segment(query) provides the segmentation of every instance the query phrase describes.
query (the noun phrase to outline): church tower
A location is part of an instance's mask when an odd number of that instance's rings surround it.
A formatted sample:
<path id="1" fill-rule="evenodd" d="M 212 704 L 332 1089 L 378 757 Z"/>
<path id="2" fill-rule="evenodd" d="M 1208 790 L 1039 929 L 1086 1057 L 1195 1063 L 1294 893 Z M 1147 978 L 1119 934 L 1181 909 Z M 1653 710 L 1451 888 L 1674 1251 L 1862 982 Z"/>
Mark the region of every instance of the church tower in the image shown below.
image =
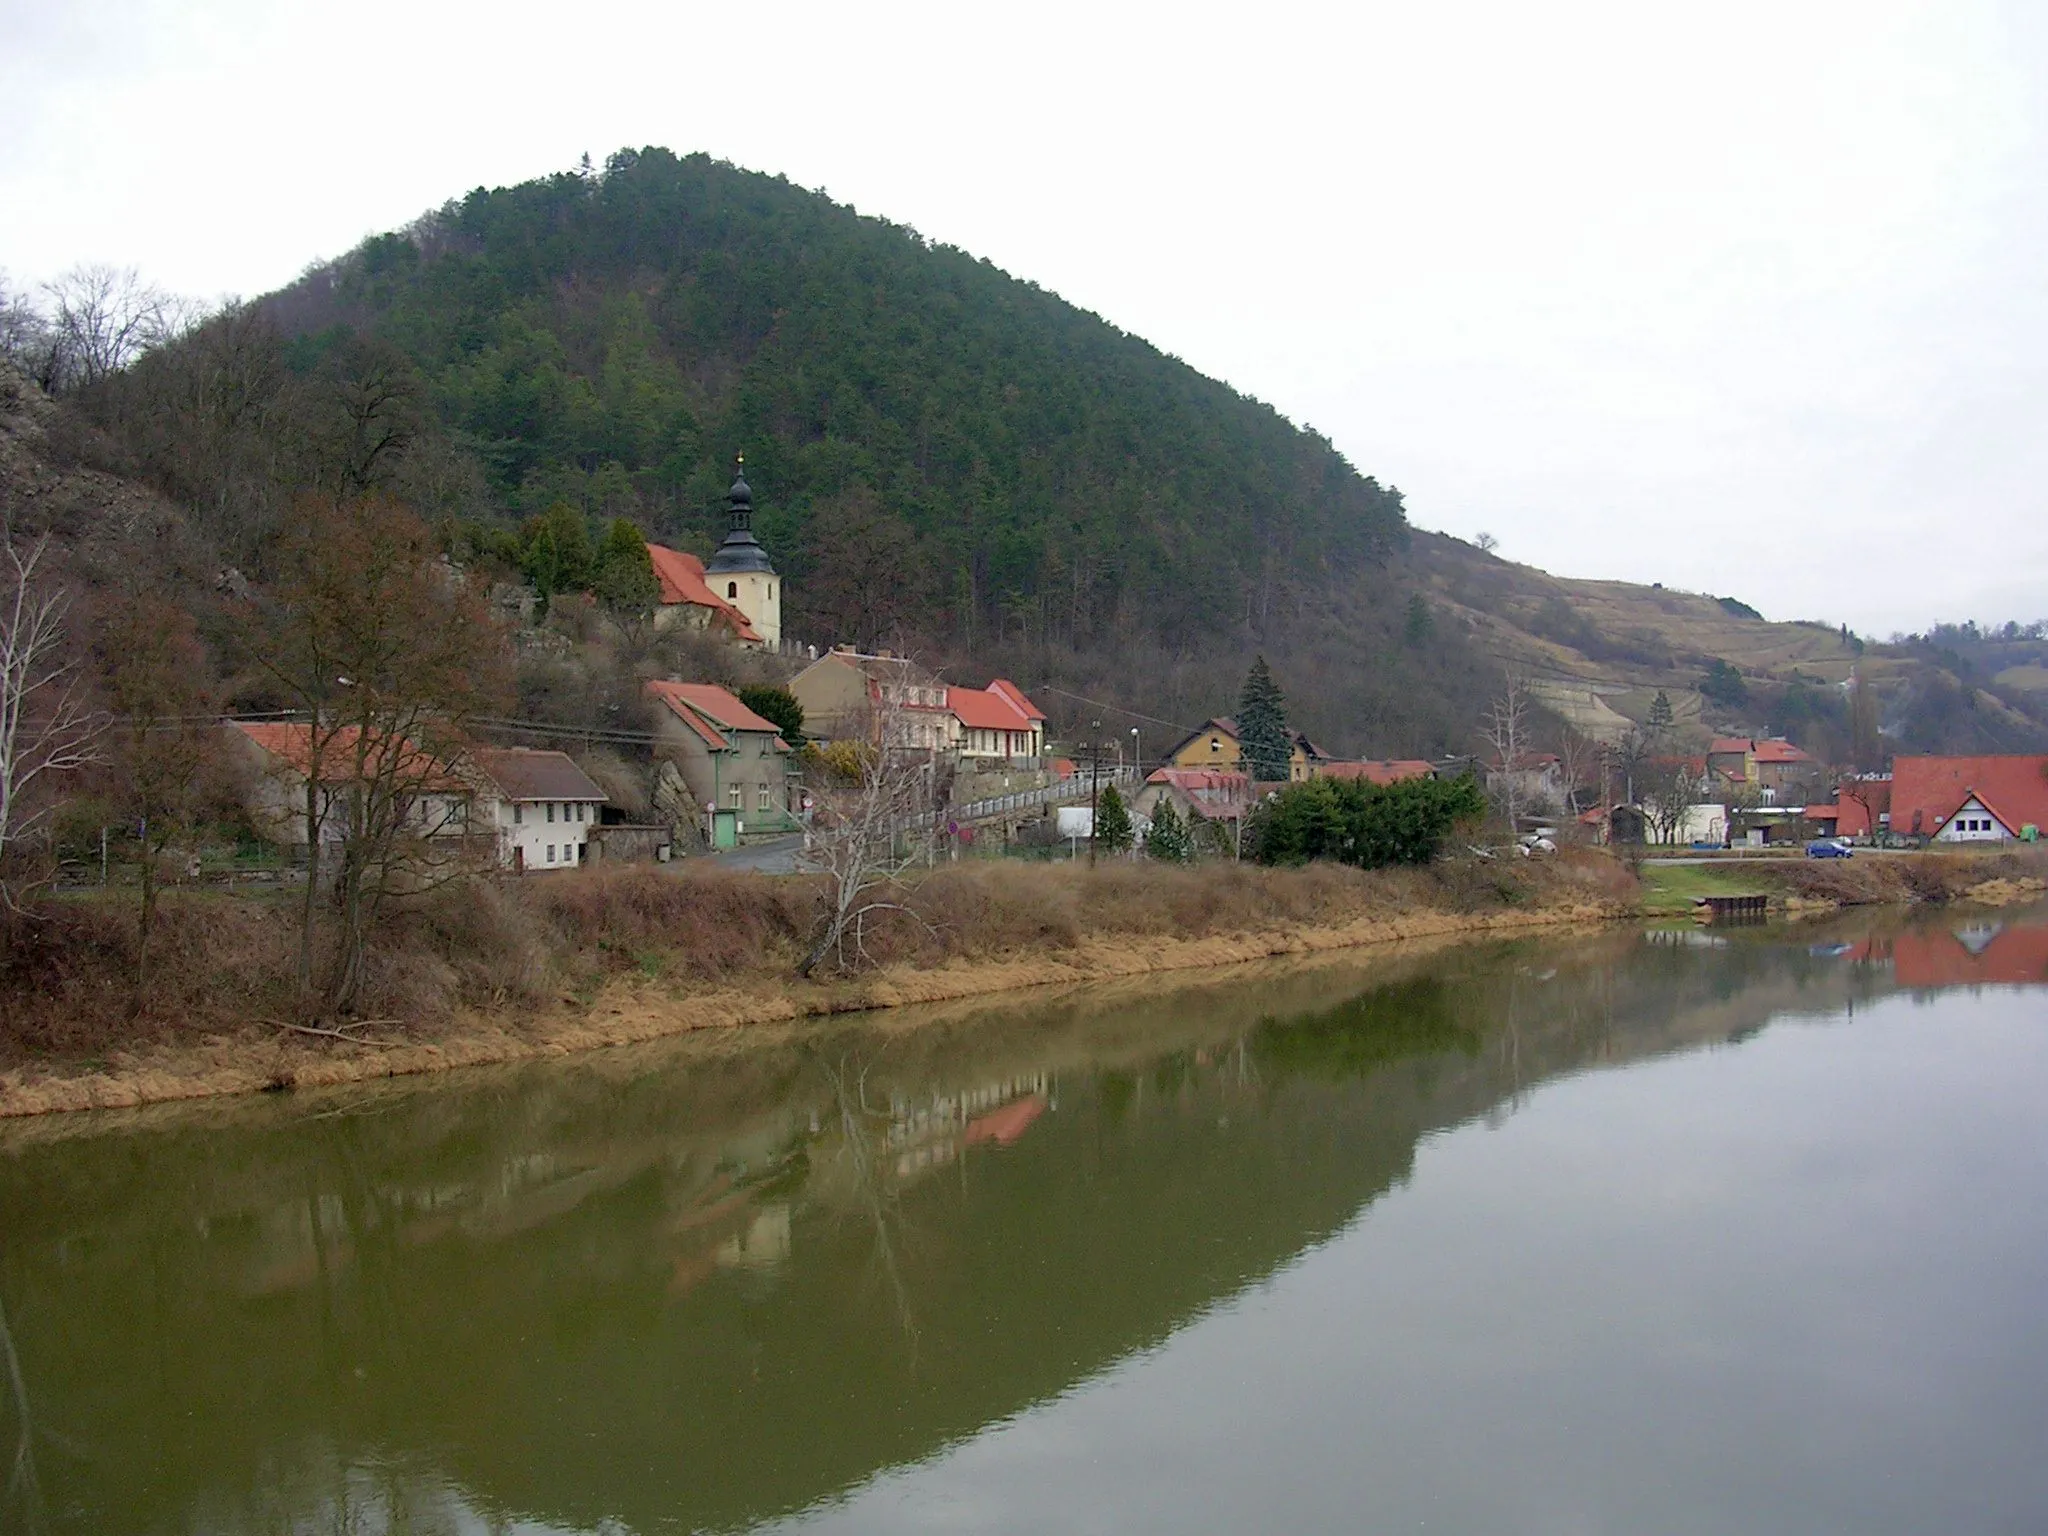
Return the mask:
<path id="1" fill-rule="evenodd" d="M 752 494 L 743 474 L 743 456 L 728 495 L 729 532 L 705 567 L 705 579 L 713 593 L 737 607 L 769 648 L 780 643 L 780 579 L 766 552 L 752 533 Z"/>

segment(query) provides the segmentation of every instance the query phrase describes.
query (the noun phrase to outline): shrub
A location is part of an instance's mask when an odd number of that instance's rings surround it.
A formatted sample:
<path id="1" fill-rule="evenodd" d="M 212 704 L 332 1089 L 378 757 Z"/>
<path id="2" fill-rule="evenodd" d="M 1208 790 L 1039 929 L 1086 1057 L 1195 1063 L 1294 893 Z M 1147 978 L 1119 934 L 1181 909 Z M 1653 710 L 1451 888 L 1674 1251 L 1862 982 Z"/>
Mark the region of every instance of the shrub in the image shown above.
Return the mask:
<path id="1" fill-rule="evenodd" d="M 1331 859 L 1367 868 L 1431 863 L 1458 827 L 1478 820 L 1485 814 L 1485 796 L 1471 775 L 1451 780 L 1410 779 L 1383 786 L 1360 780 L 1341 782 L 1323 779 L 1287 786 L 1258 811 L 1251 829 L 1251 853 L 1260 863 L 1295 864 Z"/>

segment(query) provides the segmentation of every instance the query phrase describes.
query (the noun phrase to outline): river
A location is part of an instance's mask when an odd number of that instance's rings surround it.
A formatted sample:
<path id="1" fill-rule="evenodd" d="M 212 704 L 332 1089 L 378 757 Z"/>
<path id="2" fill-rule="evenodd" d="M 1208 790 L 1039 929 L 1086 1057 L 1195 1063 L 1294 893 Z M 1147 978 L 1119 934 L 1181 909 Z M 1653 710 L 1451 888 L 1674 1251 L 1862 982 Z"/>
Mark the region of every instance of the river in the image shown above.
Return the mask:
<path id="1" fill-rule="evenodd" d="M 1550 938 L 1252 968 L 1231 977 L 873 1017 L 835 1028 L 706 1037 L 433 1081 L 0 1125 L 0 1531 L 180 1533 L 1103 1532 L 2041 1532 L 2048 1521 L 2048 915 L 1948 913 L 1925 920 Z"/>

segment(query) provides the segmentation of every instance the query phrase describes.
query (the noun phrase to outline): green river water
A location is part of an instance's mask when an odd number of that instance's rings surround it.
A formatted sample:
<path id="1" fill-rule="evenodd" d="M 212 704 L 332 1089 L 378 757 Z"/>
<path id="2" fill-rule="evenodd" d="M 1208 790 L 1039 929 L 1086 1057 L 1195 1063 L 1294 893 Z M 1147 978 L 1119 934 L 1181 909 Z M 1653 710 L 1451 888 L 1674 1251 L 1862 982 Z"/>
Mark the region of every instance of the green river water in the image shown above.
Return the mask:
<path id="1" fill-rule="evenodd" d="M 1954 911 L 1924 921 L 1553 938 L 1279 967 L 1139 992 L 1075 992 L 771 1037 L 721 1037 L 383 1087 L 0 1125 L 0 1530 L 109 1533 L 912 1532 L 2043 1532 L 2048 1508 L 2048 916 Z"/>

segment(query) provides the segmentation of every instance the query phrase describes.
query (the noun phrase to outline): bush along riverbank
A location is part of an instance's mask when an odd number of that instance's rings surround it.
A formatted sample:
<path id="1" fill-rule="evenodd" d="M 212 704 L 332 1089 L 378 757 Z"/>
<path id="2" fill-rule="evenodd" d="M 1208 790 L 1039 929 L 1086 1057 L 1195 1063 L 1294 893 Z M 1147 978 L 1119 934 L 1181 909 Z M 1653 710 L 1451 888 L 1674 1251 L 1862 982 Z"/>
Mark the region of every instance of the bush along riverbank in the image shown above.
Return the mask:
<path id="1" fill-rule="evenodd" d="M 146 985 L 135 986 L 133 903 L 92 896 L 52 901 L 37 922 L 12 925 L 0 956 L 0 1116 L 347 1082 L 641 1041 L 695 1029 L 782 1023 L 828 1014 L 1401 941 L 1641 916 L 1647 891 L 1621 859 L 1573 850 L 1528 862 L 1455 858 L 1424 866 L 1363 870 L 1320 862 L 1297 868 L 1109 862 L 1092 871 L 1078 865 L 960 864 L 936 869 L 865 934 L 869 965 L 855 973 L 802 982 L 795 973 L 813 944 L 830 894 L 821 880 L 638 866 L 479 882 L 393 908 L 372 937 L 361 1015 L 320 1035 L 295 1022 L 297 909 L 291 894 L 172 893 L 159 912 Z M 1772 895 L 1778 908 L 1911 901 L 2014 900 L 2042 891 L 2048 858 L 2025 855 L 1903 856 L 1815 865 L 1742 865 L 1725 876 Z"/>

